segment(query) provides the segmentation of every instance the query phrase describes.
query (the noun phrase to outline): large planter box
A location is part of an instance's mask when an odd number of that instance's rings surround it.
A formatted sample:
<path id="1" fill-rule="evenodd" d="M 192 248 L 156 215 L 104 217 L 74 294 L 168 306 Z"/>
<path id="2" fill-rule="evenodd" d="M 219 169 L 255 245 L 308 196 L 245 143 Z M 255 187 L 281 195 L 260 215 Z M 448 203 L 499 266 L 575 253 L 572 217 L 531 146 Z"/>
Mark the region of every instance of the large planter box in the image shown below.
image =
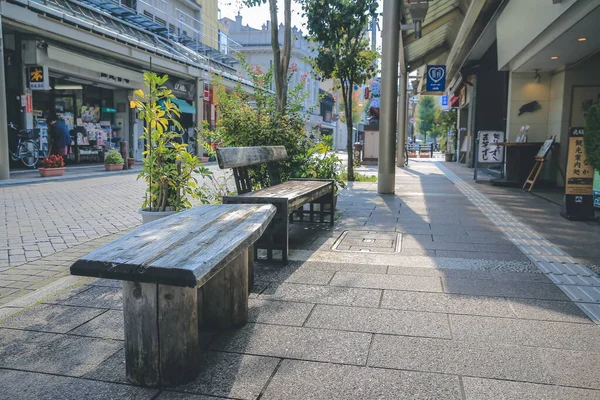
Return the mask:
<path id="1" fill-rule="evenodd" d="M 419 159 L 420 158 L 430 158 L 430 154 L 428 153 L 420 153 Z"/>
<path id="2" fill-rule="evenodd" d="M 65 167 L 62 167 L 58 168 L 38 168 L 38 172 L 39 171 L 41 176 L 44 177 L 49 177 L 60 176 L 64 175 Z"/>
<path id="3" fill-rule="evenodd" d="M 136 158 L 128 158 L 127 161 L 128 162 L 128 166 L 129 168 L 133 167 L 133 164 L 134 166 L 136 160 L 134 159 Z"/>
<path id="4" fill-rule="evenodd" d="M 123 169 L 124 165 L 125 164 L 104 164 L 106 172 L 107 171 L 118 171 Z"/>

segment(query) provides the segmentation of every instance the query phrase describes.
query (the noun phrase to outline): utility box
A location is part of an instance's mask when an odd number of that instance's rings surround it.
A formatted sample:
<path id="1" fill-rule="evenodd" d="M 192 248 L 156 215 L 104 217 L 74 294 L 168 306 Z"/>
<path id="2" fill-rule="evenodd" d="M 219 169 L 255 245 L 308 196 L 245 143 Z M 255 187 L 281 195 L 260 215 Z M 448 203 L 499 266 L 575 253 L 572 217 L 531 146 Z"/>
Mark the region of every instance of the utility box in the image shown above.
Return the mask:
<path id="1" fill-rule="evenodd" d="M 369 165 L 374 165 L 378 163 L 379 149 L 379 125 L 366 125 L 364 128 L 364 135 L 363 158 L 363 164 Z"/>

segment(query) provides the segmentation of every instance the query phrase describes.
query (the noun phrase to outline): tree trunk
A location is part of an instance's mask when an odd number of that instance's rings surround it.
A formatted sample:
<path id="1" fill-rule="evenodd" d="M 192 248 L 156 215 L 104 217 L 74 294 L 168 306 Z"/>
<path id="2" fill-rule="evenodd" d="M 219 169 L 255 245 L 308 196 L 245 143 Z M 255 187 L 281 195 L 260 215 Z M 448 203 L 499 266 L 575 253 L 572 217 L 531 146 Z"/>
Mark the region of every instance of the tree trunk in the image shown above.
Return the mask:
<path id="1" fill-rule="evenodd" d="M 279 30 L 277 14 L 277 0 L 269 0 L 269 4 L 271 25 L 271 42 L 273 54 L 273 72 L 275 83 L 277 106 L 277 113 L 284 114 L 287 103 L 287 76 L 291 55 L 291 0 L 284 0 L 284 34 L 283 53 L 281 50 L 278 39 L 279 35 Z"/>
<path id="2" fill-rule="evenodd" d="M 351 90 L 352 86 L 352 82 L 348 82 L 348 85 L 346 86 L 343 79 L 340 79 L 342 92 L 342 96 L 344 100 L 344 107 L 346 115 L 347 133 L 347 144 L 348 164 L 347 168 L 349 181 L 354 181 L 353 151 L 352 125 L 352 94 Z"/>

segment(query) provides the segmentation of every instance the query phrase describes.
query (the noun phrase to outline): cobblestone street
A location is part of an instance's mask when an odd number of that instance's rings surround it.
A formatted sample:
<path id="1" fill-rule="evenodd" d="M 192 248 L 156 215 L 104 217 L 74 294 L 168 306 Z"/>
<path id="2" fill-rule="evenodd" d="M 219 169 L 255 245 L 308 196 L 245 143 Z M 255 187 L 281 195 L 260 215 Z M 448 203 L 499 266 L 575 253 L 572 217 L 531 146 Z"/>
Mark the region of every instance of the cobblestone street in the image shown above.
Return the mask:
<path id="1" fill-rule="evenodd" d="M 46 183 L 30 184 L 0 187 L 0 210 L 4 223 L 0 225 L 0 305 L 42 287 L 67 274 L 68 267 L 73 260 L 99 245 L 97 240 L 121 233 L 141 223 L 141 218 L 137 212 L 142 203 L 144 194 L 144 182 L 136 180 L 137 174 L 117 174 L 112 176 L 74 180 L 59 180 Z M 212 170 L 217 171 L 217 166 L 210 166 Z"/>

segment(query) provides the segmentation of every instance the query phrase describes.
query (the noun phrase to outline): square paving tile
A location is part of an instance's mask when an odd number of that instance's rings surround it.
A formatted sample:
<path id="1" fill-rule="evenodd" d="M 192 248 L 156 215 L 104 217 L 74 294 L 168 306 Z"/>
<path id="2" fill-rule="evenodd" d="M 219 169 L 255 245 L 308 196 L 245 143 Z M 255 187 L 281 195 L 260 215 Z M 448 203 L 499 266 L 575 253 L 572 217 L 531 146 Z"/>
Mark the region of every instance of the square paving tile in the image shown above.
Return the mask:
<path id="1" fill-rule="evenodd" d="M 381 307 L 386 308 L 419 311 L 445 313 L 463 314 L 482 315 L 504 317 L 515 317 L 514 313 L 506 299 L 498 297 L 471 296 L 452 294 L 385 290 L 382 298 Z"/>
<path id="2" fill-rule="evenodd" d="M 277 358 L 217 352 L 208 351 L 200 354 L 200 374 L 196 379 L 186 384 L 174 387 L 175 390 L 200 394 L 252 400 L 256 399 L 272 374 L 279 362 Z"/>
<path id="3" fill-rule="evenodd" d="M 552 284 L 546 284 L 531 282 L 509 281 L 471 280 L 464 279 L 444 278 L 443 280 L 444 292 L 449 293 L 484 296 L 507 297 L 552 300 L 568 300 L 569 298 L 556 286 Z"/>
<path id="4" fill-rule="evenodd" d="M 95 337 L 106 339 L 124 340 L 124 321 L 123 312 L 118 310 L 108 310 L 108 311 L 86 323 L 82 325 L 70 332 L 71 333 L 84 336 Z"/>
<path id="5" fill-rule="evenodd" d="M 308 303 L 313 303 L 370 307 L 377 307 L 381 296 L 381 291 L 373 289 L 352 288 L 340 287 L 311 285 L 291 284 L 283 283 L 281 284 L 272 284 L 263 291 L 259 296 L 260 299 L 294 301 Z"/>
<path id="6" fill-rule="evenodd" d="M 600 354 L 587 351 L 578 351 L 554 349 L 540 349 L 543 368 L 547 369 L 553 377 L 555 383 L 562 385 L 587 388 L 600 389 L 600 376 L 598 372 L 600 369 Z"/>
<path id="7" fill-rule="evenodd" d="M 562 322 L 586 323 L 590 324 L 593 323 L 585 313 L 574 303 L 570 301 L 557 301 L 526 299 L 509 299 L 511 306 L 519 318 L 537 320 L 557 321 Z"/>
<path id="8" fill-rule="evenodd" d="M 592 324 L 579 324 L 559 322 L 498 318 L 491 317 L 460 315 L 450 315 L 450 322 L 454 339 L 466 341 L 512 344 L 518 345 L 579 350 L 598 351 L 598 343 L 600 343 L 600 329 Z"/>
<path id="9" fill-rule="evenodd" d="M 341 330 L 416 336 L 444 338 L 451 338 L 447 315 L 441 314 L 406 311 L 334 306 L 317 305 L 304 326 L 310 327 Z"/>
<path id="10" fill-rule="evenodd" d="M 65 333 L 90 320 L 96 317 L 104 312 L 104 310 L 95 308 L 78 307 L 55 305 L 45 304 L 41 304 L 25 310 L 7 319 L 0 321 L 0 327 L 60 333 Z"/>
<path id="11" fill-rule="evenodd" d="M 440 277 L 418 276 L 383 275 L 377 274 L 362 274 L 341 272 L 337 272 L 329 285 L 359 288 L 402 290 L 424 291 L 431 292 L 442 292 Z"/>
<path id="12" fill-rule="evenodd" d="M 514 400 L 533 399 L 556 400 L 596 400 L 600 398 L 600 391 L 557 386 L 553 385 L 547 385 L 478 378 L 466 377 L 462 378 L 466 400 L 487 400 L 491 399 Z"/>
<path id="13" fill-rule="evenodd" d="M 211 344 L 210 348 L 214 350 L 277 357 L 360 365 L 365 365 L 372 334 L 362 333 L 335 331 L 273 325 L 248 324 L 241 329 L 226 331 Z"/>
<path id="14" fill-rule="evenodd" d="M 315 305 L 306 303 L 300 303 L 285 301 L 275 301 L 267 300 L 249 299 L 248 321 L 253 322 L 297 326 L 302 326 L 304 322 Z"/>
<path id="15" fill-rule="evenodd" d="M 323 400 L 337 399 L 344 400 L 371 399 L 400 399 L 423 400 L 434 399 L 438 400 L 461 399 L 460 388 L 457 377 L 444 375 L 402 371 L 308 362 L 289 360 L 284 360 L 261 399 L 272 400 L 302 400 L 306 399 Z"/>
<path id="16" fill-rule="evenodd" d="M 388 266 L 384 265 L 358 264 L 334 262 L 317 262 L 309 261 L 303 262 L 295 261 L 294 264 L 305 270 L 339 271 L 347 272 L 366 273 L 373 273 L 386 274 Z"/>
<path id="17" fill-rule="evenodd" d="M 89 307 L 117 309 L 122 309 L 122 292 L 120 288 L 107 287 L 103 286 L 94 286 L 89 289 L 75 295 L 59 302 L 59 304 Z"/>
<path id="18" fill-rule="evenodd" d="M 454 340 L 420 338 L 401 336 L 375 335 L 369 357 L 368 366 L 408 370 L 445 373 L 463 375 L 544 383 L 552 383 L 552 379 L 546 368 L 539 368 L 542 364 L 539 349 L 530 347 L 467 343 Z"/>
<path id="19" fill-rule="evenodd" d="M 143 388 L 132 386 L 60 376 L 21 371 L 5 370 L 0 370 L 0 380 L 2 389 L 0 393 L 0 398 L 5 399 L 68 400 L 79 400 L 83 399 L 90 400 L 120 399 L 141 400 L 149 400 L 154 398 L 158 392 L 157 390 Z"/>

